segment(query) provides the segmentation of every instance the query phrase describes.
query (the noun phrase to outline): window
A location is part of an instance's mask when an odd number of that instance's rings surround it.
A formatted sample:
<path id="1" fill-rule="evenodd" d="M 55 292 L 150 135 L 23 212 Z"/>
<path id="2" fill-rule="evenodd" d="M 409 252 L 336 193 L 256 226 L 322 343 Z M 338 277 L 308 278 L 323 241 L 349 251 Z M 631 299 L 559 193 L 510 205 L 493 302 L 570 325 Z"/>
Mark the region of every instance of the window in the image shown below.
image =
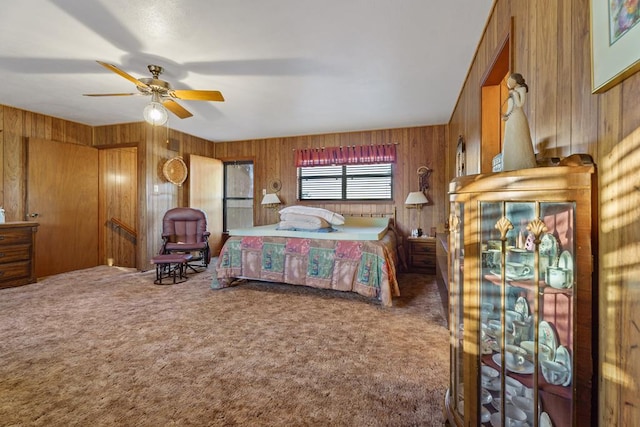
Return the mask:
<path id="1" fill-rule="evenodd" d="M 253 208 L 254 180 L 253 161 L 244 161 L 242 162 L 224 162 L 224 171 L 223 226 L 225 232 L 231 229 L 253 227 Z"/>
<path id="2" fill-rule="evenodd" d="M 392 200 L 393 196 L 392 165 L 391 163 L 378 164 L 330 166 L 298 167 L 298 200 L 340 200 L 344 201 L 369 200 Z"/>

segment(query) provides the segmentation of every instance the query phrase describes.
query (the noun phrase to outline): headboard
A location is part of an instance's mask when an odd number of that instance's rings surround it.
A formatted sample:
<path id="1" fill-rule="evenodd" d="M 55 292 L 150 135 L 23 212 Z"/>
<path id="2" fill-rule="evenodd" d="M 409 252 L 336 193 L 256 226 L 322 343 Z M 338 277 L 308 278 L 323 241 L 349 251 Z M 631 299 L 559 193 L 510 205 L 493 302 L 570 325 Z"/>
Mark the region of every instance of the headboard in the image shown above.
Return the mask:
<path id="1" fill-rule="evenodd" d="M 376 212 L 364 213 L 353 213 L 349 212 L 345 213 L 340 212 L 341 215 L 345 217 L 371 217 L 390 218 L 390 225 L 396 226 L 397 208 L 393 207 L 393 212 L 386 212 L 380 213 Z"/>

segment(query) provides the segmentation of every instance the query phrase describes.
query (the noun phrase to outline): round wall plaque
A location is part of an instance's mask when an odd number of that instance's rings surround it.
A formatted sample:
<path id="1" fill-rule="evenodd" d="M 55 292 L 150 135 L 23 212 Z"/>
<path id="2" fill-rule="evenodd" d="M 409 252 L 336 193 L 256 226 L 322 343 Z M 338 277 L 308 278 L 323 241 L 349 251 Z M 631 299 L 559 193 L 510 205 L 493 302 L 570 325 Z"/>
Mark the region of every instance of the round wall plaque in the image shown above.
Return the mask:
<path id="1" fill-rule="evenodd" d="M 272 192 L 276 193 L 281 190 L 282 186 L 281 181 L 277 179 L 273 179 L 275 180 L 271 180 L 269 184 L 269 188 Z"/>
<path id="2" fill-rule="evenodd" d="M 180 186 L 183 184 L 187 177 L 188 172 L 187 167 L 182 158 L 183 157 L 175 157 L 170 159 L 164 164 L 163 169 L 163 174 L 168 181 L 176 185 Z"/>

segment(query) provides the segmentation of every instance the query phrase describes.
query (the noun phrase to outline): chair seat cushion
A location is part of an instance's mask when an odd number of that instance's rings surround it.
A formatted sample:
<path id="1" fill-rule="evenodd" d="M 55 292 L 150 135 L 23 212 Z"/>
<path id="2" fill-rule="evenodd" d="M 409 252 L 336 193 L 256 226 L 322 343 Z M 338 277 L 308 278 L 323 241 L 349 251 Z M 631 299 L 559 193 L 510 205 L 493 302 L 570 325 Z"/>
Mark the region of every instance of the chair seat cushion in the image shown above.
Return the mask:
<path id="1" fill-rule="evenodd" d="M 190 261 L 193 257 L 189 254 L 161 254 L 155 256 L 151 259 L 151 263 L 156 264 L 175 264 L 184 263 Z"/>
<path id="2" fill-rule="evenodd" d="M 204 250 L 207 246 L 207 242 L 189 243 L 174 243 L 168 242 L 165 247 L 167 251 L 182 251 L 199 250 Z"/>

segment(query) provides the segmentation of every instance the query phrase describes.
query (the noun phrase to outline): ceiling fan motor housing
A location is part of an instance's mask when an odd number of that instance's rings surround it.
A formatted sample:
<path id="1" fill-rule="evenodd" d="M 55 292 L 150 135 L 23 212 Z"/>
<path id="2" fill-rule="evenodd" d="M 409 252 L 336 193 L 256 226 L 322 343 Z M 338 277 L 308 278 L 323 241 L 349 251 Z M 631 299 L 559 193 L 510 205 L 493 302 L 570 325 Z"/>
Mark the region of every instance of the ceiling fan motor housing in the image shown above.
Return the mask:
<path id="1" fill-rule="evenodd" d="M 159 75 L 163 73 L 164 69 L 160 66 L 151 64 L 148 65 L 148 69 L 151 73 L 153 77 L 151 78 L 143 78 L 137 79 L 141 82 L 148 86 L 148 88 L 144 87 L 138 86 L 137 87 L 139 91 L 146 94 L 151 93 L 158 93 L 163 96 L 166 96 L 172 89 L 171 85 L 166 81 L 159 78 Z M 149 91 L 148 89 L 149 87 L 151 90 Z"/>
<path id="2" fill-rule="evenodd" d="M 172 90 L 170 83 L 160 79 L 154 78 L 140 78 L 139 81 L 145 84 L 150 88 L 152 92 L 157 92 L 163 95 L 167 95 L 170 90 Z M 143 93 L 147 93 L 150 92 L 143 87 L 137 86 L 139 91 Z"/>

